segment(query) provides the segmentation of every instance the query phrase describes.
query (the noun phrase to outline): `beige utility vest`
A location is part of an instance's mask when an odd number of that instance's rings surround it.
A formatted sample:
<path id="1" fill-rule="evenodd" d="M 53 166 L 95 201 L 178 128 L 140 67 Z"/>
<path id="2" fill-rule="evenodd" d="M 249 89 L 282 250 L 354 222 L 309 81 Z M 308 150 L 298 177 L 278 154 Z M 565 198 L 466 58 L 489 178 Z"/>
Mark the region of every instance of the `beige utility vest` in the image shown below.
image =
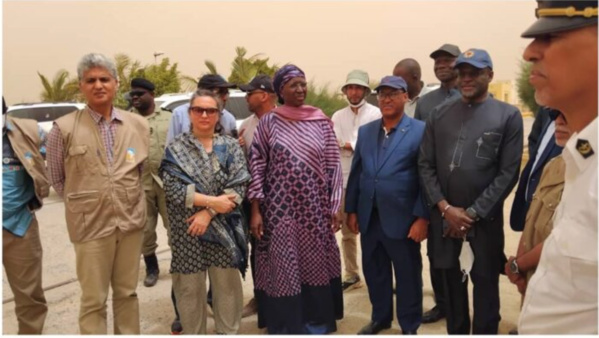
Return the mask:
<path id="1" fill-rule="evenodd" d="M 46 168 L 44 160 L 39 151 L 41 141 L 40 140 L 37 122 L 35 120 L 15 118 L 7 116 L 7 123 L 11 125 L 11 130 L 8 131 L 7 135 L 10 141 L 13 150 L 28 174 L 32 177 L 37 203 L 30 203 L 30 210 L 34 211 L 42 207 L 43 203 L 43 199 L 49 195 L 49 183 L 46 174 Z"/>
<path id="2" fill-rule="evenodd" d="M 147 121 L 141 116 L 119 110 L 118 112 L 122 118 L 122 123 L 118 123 L 113 148 L 113 162 L 111 166 L 107 162 L 106 152 L 100 131 L 94 119 L 90 116 L 91 112 L 88 107 L 55 120 L 62 133 L 65 152 L 64 157 L 65 181 L 64 188 L 65 212 L 69 235 L 72 242 L 83 242 L 101 238 L 112 234 L 117 228 L 124 233 L 135 231 L 144 228 L 146 220 L 146 204 L 141 182 L 139 166 L 148 157 L 149 139 L 149 129 Z"/>

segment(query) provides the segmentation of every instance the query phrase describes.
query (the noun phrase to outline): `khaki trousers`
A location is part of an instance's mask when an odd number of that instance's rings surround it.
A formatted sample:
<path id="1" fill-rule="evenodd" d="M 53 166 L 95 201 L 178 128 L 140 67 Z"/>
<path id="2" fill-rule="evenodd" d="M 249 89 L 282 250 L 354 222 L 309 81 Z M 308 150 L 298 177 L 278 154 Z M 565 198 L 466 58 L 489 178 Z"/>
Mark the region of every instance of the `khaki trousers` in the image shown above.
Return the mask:
<path id="1" fill-rule="evenodd" d="M 168 241 L 169 247 L 171 242 L 170 237 L 170 227 L 168 221 L 166 203 L 164 190 L 159 186 L 157 182 L 153 180 L 152 190 L 145 190 L 147 218 L 144 230 L 144 237 L 142 251 L 143 256 L 149 256 L 155 254 L 157 247 L 158 247 L 156 229 L 158 221 L 158 215 L 161 216 L 164 226 L 167 231 Z"/>
<path id="2" fill-rule="evenodd" d="M 185 334 L 206 334 L 207 301 L 206 288 L 206 275 L 209 273 L 213 297 L 213 306 L 216 334 L 237 334 L 240 326 L 243 303 L 243 293 L 240 273 L 238 269 L 232 268 L 227 269 L 212 267 L 207 272 L 203 271 L 195 274 L 184 274 L 176 273 L 172 274 L 173 285 L 182 326 Z"/>
<path id="3" fill-rule="evenodd" d="M 359 275 L 359 269 L 357 259 L 357 237 L 358 235 L 351 232 L 347 225 L 347 214 L 344 212 L 345 208 L 345 202 L 346 190 L 344 187 L 343 192 L 341 206 L 337 214 L 337 217 L 342 220 L 342 251 L 345 268 L 344 278 L 345 280 L 360 276 Z"/>
<path id="4" fill-rule="evenodd" d="M 114 319 L 114 334 L 140 334 L 139 308 L 136 290 L 138 280 L 141 246 L 143 238 L 143 231 L 141 230 L 126 234 L 117 229 L 114 233 L 106 237 L 81 243 L 74 243 L 76 258 L 76 270 L 82 293 L 79 317 L 80 334 L 107 334 L 106 311 L 106 302 L 110 285 L 112 288 L 112 296 Z"/>
<path id="5" fill-rule="evenodd" d="M 18 334 L 41 334 L 42 332 L 47 312 L 47 305 L 42 286 L 42 260 L 43 252 L 40 239 L 38 223 L 34 215 L 29 228 L 24 237 L 19 237 L 14 235 L 8 231 L 3 230 L 3 262 L 8 282 L 14 295 L 15 303 L 15 311 L 18 322 Z"/>

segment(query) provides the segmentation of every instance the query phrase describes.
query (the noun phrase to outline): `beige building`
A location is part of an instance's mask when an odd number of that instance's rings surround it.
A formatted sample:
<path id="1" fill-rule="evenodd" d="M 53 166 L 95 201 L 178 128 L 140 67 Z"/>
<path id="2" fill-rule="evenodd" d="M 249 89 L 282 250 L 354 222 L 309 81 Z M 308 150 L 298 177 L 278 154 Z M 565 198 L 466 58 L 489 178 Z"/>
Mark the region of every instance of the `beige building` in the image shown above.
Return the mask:
<path id="1" fill-rule="evenodd" d="M 489 86 L 489 92 L 497 99 L 504 102 L 514 105 L 519 108 L 523 115 L 531 114 L 527 108 L 520 101 L 517 92 L 517 88 L 516 84 L 514 80 L 504 80 L 502 81 L 496 81 L 492 82 Z"/>

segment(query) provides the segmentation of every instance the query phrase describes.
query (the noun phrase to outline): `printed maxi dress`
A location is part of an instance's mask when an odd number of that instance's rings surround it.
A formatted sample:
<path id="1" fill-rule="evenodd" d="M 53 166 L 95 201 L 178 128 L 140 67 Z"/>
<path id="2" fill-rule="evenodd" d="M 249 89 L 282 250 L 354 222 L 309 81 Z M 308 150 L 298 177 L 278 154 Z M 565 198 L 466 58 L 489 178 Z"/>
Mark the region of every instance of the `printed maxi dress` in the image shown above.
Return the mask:
<path id="1" fill-rule="evenodd" d="M 336 320 L 343 318 L 340 256 L 334 233 L 331 228 L 333 215 L 339 209 L 342 192 L 342 178 L 338 144 L 330 120 L 288 120 L 273 112 L 262 118 L 256 130 L 250 153 L 250 164 L 252 179 L 248 192 L 249 200 L 260 199 L 263 222 L 263 237 L 256 241 L 256 295 L 259 306 L 258 323 L 259 328 L 267 327 L 270 334 L 322 334 L 336 331 Z"/>

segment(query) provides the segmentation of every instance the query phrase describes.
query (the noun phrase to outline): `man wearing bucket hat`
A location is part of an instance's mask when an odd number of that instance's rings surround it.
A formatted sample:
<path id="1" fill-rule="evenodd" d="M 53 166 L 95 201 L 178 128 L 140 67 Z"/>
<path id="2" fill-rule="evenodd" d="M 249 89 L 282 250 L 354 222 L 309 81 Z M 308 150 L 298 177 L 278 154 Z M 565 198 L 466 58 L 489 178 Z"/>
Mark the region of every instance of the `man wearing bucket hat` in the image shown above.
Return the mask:
<path id="1" fill-rule="evenodd" d="M 343 192 L 342 205 L 338 213 L 337 219 L 341 222 L 342 240 L 342 250 L 345 267 L 344 279 L 342 283 L 343 290 L 346 291 L 363 286 L 360 279 L 357 257 L 357 234 L 351 231 L 347 226 L 347 215 L 344 211 L 345 207 L 344 204 L 345 196 L 353 155 L 357 140 L 359 127 L 365 124 L 380 118 L 381 114 L 377 107 L 366 102 L 366 97 L 370 94 L 369 77 L 367 73 L 361 70 L 352 70 L 347 76 L 346 82 L 342 88 L 342 90 L 348 102 L 348 106 L 335 112 L 332 116 L 335 134 L 339 144 L 343 176 Z"/>
<path id="2" fill-rule="evenodd" d="M 535 100 L 541 105 L 560 110 L 574 133 L 564 148 L 562 154 L 566 167 L 566 177 L 561 201 L 555 213 L 554 228 L 550 236 L 545 240 L 538 267 L 527 288 L 518 329 L 521 334 L 598 334 L 597 284 L 598 280 L 597 227 L 597 133 L 598 95 L 597 78 L 597 21 L 598 10 L 597 1 L 538 1 L 536 12 L 538 20 L 521 35 L 526 38 L 535 38 L 525 50 L 523 58 L 532 63 L 530 81 L 535 89 Z"/>
<path id="3" fill-rule="evenodd" d="M 429 253 L 435 268 L 441 269 L 446 300 L 447 330 L 449 334 L 469 334 L 471 330 L 468 295 L 468 275 L 472 280 L 474 287 L 473 297 L 474 315 L 472 330 L 473 334 L 497 334 L 500 319 L 499 276 L 505 265 L 503 221 L 503 202 L 517 182 L 521 162 L 523 135 L 522 116 L 517 108 L 492 98 L 488 93 L 488 87 L 493 77 L 493 66 L 489 53 L 480 49 L 470 49 L 459 55 L 455 65 L 458 71 L 458 86 L 463 98 L 448 102 L 433 109 L 426 123 L 426 131 L 420 148 L 419 171 L 431 212 L 430 218 Z"/>
<path id="4" fill-rule="evenodd" d="M 348 214 L 348 226 L 352 231 L 361 233 L 362 258 L 363 270 L 372 306 L 371 321 L 360 330 L 357 334 L 376 334 L 390 327 L 393 319 L 393 269 L 396 282 L 396 315 L 403 334 L 416 334 L 422 319 L 422 262 L 419 243 L 427 237 L 428 213 L 421 197 L 417 166 L 418 149 L 424 130 L 424 123 L 404 114 L 404 105 L 408 102 L 407 85 L 402 77 L 386 76 L 376 88 L 382 117 L 359 128 L 357 141 L 348 182 L 345 210 Z"/>

